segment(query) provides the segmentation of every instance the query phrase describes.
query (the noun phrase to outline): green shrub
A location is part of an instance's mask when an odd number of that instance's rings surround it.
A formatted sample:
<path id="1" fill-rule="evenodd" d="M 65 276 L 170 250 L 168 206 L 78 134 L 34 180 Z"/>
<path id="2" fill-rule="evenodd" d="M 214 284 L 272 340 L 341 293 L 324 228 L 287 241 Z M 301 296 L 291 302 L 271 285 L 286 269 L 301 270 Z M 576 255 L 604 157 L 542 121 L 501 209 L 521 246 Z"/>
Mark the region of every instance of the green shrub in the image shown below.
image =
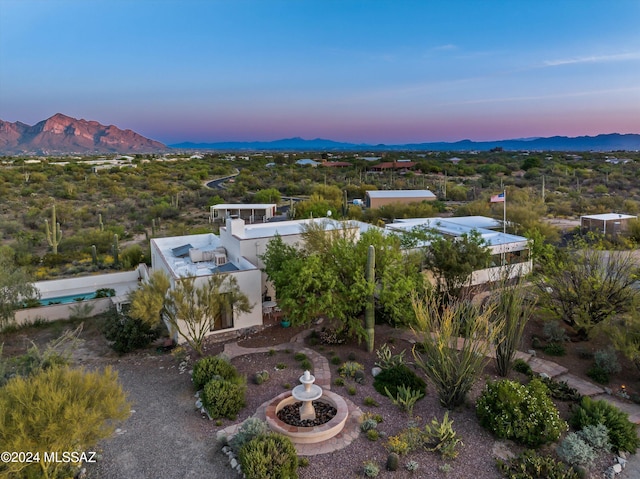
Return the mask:
<path id="1" fill-rule="evenodd" d="M 298 460 L 298 467 L 308 467 L 310 463 L 310 461 L 308 457 L 299 457 Z"/>
<path id="2" fill-rule="evenodd" d="M 292 442 L 288 437 L 274 433 L 267 433 L 255 437 L 243 446 L 240 450 L 238 457 L 243 472 L 247 479 L 283 478 L 297 479 L 298 475 L 297 473 L 298 461 L 296 450 Z"/>
<path id="3" fill-rule="evenodd" d="M 521 359 L 516 359 L 513 365 L 513 369 L 517 372 L 524 374 L 530 377 L 534 374 L 533 373 L 531 366 L 525 361 Z"/>
<path id="4" fill-rule="evenodd" d="M 497 460 L 497 467 L 504 477 L 511 479 L 578 479 L 581 477 L 571 468 L 567 467 L 564 463 L 557 461 L 551 457 L 547 456 L 539 456 L 534 450 L 527 450 L 508 462 Z"/>
<path id="5" fill-rule="evenodd" d="M 615 374 L 621 371 L 621 367 L 618 361 L 617 356 L 615 349 L 611 346 L 607 347 L 609 348 L 603 350 L 599 350 L 594 353 L 594 360 L 595 366 L 605 371 L 609 374 Z"/>
<path id="6" fill-rule="evenodd" d="M 364 370 L 364 366 L 357 362 L 349 361 L 342 364 L 338 369 L 338 374 L 343 377 L 348 378 L 354 378 L 357 372 Z"/>
<path id="7" fill-rule="evenodd" d="M 277 364 L 276 367 L 277 370 L 282 370 L 287 368 L 287 365 L 284 363 L 281 362 Z"/>
<path id="8" fill-rule="evenodd" d="M 301 352 L 297 352 L 299 353 L 295 353 L 294 358 L 297 361 L 302 361 L 306 359 L 307 359 L 307 355 Z"/>
<path id="9" fill-rule="evenodd" d="M 535 377 L 527 386 L 508 380 L 502 380 L 495 382 L 489 381 L 486 386 L 476 405 L 476 411 L 481 424 L 500 438 L 511 439 L 526 446 L 536 447 L 557 440 L 561 433 L 567 429 L 567 424 L 561 420 L 558 411 L 547 394 L 549 389 L 539 380 Z"/>
<path id="10" fill-rule="evenodd" d="M 588 466 L 592 464 L 596 457 L 596 453 L 593 447 L 587 443 L 576 433 L 569 433 L 556 449 L 559 458 L 573 466 Z"/>
<path id="11" fill-rule="evenodd" d="M 264 421 L 255 417 L 251 417 L 244 421 L 235 435 L 229 440 L 229 445 L 237 455 L 242 447 L 243 446 L 257 436 L 265 434 L 269 432 L 269 425 Z"/>
<path id="12" fill-rule="evenodd" d="M 543 327 L 543 333 L 548 343 L 562 343 L 568 341 L 568 337 L 564 328 L 560 322 L 556 320 L 546 322 Z"/>
<path id="13" fill-rule="evenodd" d="M 375 377 L 373 385 L 377 392 L 385 396 L 387 395 L 386 390 L 393 397 L 397 396 L 398 387 L 403 386 L 426 395 L 426 383 L 419 377 L 406 365 L 399 365 L 381 372 Z"/>
<path id="14" fill-rule="evenodd" d="M 221 418 L 235 419 L 238 413 L 245 405 L 246 382 L 241 378 L 234 380 L 219 379 L 214 378 L 204 386 L 201 398 L 203 405 L 212 419 Z"/>
<path id="15" fill-rule="evenodd" d="M 355 386 L 353 385 L 349 385 L 347 388 L 347 393 L 352 396 L 356 394 L 357 391 Z"/>
<path id="16" fill-rule="evenodd" d="M 578 434 L 583 440 L 595 449 L 599 451 L 610 452 L 612 447 L 609 438 L 609 432 L 607 427 L 603 424 L 598 424 L 596 425 L 589 425 L 584 427 Z"/>
<path id="17" fill-rule="evenodd" d="M 570 417 L 570 424 L 577 429 L 583 429 L 587 426 L 592 425 L 603 424 L 608 430 L 608 437 L 612 446 L 615 451 L 624 451 L 634 454 L 640 444 L 636 429 L 636 425 L 629 421 L 627 414 L 623 412 L 613 405 L 605 401 L 601 400 L 596 401 L 584 396 L 579 406 Z"/>
<path id="18" fill-rule="evenodd" d="M 543 350 L 545 354 L 552 356 L 562 356 L 566 355 L 566 349 L 563 344 L 554 342 L 550 343 L 546 346 L 545 346 Z"/>
<path id="19" fill-rule="evenodd" d="M 332 356 L 330 362 L 332 363 L 330 364 L 336 365 L 340 364 L 342 361 L 340 357 L 338 356 Z"/>
<path id="20" fill-rule="evenodd" d="M 115 351 L 122 354 L 146 347 L 159 337 L 161 329 L 158 325 L 153 327 L 146 322 L 139 319 L 132 318 L 119 314 L 114 308 L 112 312 L 108 313 L 105 318 L 103 329 L 103 333 L 109 342 L 109 346 Z"/>
<path id="21" fill-rule="evenodd" d="M 201 359 L 194 364 L 192 378 L 196 390 L 200 390 L 215 376 L 219 376 L 226 380 L 236 380 L 239 376 L 234 366 L 227 360 L 219 356 L 210 356 Z"/>
<path id="22" fill-rule="evenodd" d="M 339 386 L 344 386 L 345 383 L 344 378 L 339 377 L 334 379 L 334 385 Z"/>
<path id="23" fill-rule="evenodd" d="M 608 384 L 610 381 L 610 375 L 607 371 L 596 365 L 594 365 L 586 372 L 587 376 L 596 382 L 600 384 Z"/>
<path id="24" fill-rule="evenodd" d="M 376 477 L 378 476 L 380 471 L 378 466 L 372 461 L 367 461 L 366 463 L 365 461 L 363 468 L 363 472 L 366 477 Z"/>
<path id="25" fill-rule="evenodd" d="M 366 432 L 366 434 L 367 438 L 371 441 L 374 442 L 378 440 L 379 438 L 379 432 L 375 429 L 371 429 Z"/>
<path id="26" fill-rule="evenodd" d="M 356 354 L 354 352 L 350 352 L 347 357 L 349 361 L 355 361 L 356 359 Z"/>
<path id="27" fill-rule="evenodd" d="M 311 371 L 313 369 L 313 365 L 311 361 L 309 359 L 305 359 L 301 361 L 300 366 L 303 371 L 307 371 L 307 370 Z"/>
<path id="28" fill-rule="evenodd" d="M 540 379 L 547 387 L 552 398 L 564 401 L 575 401 L 577 402 L 581 400 L 582 396 L 575 388 L 570 387 L 566 381 L 557 381 L 552 378 L 544 377 Z"/>
<path id="29" fill-rule="evenodd" d="M 380 405 L 379 404 L 374 398 L 370 396 L 366 396 L 363 401 L 364 405 L 370 407 L 377 407 Z"/>

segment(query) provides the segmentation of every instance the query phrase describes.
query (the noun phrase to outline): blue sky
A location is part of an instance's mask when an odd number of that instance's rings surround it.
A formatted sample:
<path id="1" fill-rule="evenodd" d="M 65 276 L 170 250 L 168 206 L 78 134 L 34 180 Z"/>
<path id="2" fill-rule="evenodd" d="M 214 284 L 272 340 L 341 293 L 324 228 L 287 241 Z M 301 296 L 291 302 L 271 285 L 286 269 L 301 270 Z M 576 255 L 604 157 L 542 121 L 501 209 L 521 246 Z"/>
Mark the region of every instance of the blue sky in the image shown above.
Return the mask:
<path id="1" fill-rule="evenodd" d="M 615 132 L 640 134 L 640 0 L 510 0 L 355 1 L 203 0 L 0 0 L 0 119 L 33 124 L 58 112 L 128 129 L 168 144 L 183 141 L 271 140 L 296 136 L 371 143 L 398 143 L 428 141 L 484 140 L 559 135 L 576 136 Z"/>

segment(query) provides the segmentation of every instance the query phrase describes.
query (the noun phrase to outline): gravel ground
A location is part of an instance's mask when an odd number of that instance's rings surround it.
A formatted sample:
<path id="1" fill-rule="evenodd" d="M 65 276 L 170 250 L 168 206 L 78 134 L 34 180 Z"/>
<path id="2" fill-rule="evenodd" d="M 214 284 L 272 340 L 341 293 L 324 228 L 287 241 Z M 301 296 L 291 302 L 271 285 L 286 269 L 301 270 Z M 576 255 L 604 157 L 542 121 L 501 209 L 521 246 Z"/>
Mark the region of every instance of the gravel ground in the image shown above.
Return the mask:
<path id="1" fill-rule="evenodd" d="M 247 407 L 242 410 L 236 422 L 225 420 L 220 423 L 204 419 L 195 409 L 195 398 L 188 370 L 181 374 L 178 360 L 169 354 L 141 354 L 117 358 L 96 358 L 84 364 L 99 367 L 110 364 L 116 369 L 132 404 L 131 418 L 119 425 L 120 431 L 98 445 L 98 450 L 102 456 L 100 462 L 87 466 L 89 479 L 147 478 L 152 479 L 195 478 L 237 478 L 215 441 L 216 431 L 252 416 L 259 405 L 284 391 L 286 387 L 294 387 L 303 370 L 290 352 L 278 351 L 271 354 L 261 353 L 238 357 L 232 361 L 240 372 L 248 376 Z M 494 452 L 499 449 L 520 452 L 520 447 L 499 443 L 479 425 L 472 405 L 482 386 L 478 384 L 470 396 L 469 403 L 450 414 L 454 429 L 464 444 L 457 458 L 444 461 L 434 452 L 420 452 L 401 457 L 401 470 L 394 472 L 385 471 L 387 452 L 384 446 L 387 437 L 396 434 L 408 425 L 409 417 L 373 389 L 372 379 L 369 374 L 364 385 L 349 383 L 356 387 L 355 395 L 348 394 L 346 386 L 332 386 L 333 391 L 351 400 L 365 412 L 381 414 L 385 421 L 378 426 L 382 438 L 372 443 L 363 434 L 346 448 L 330 454 L 310 456 L 310 465 L 299 470 L 300 479 L 363 478 L 363 462 L 372 460 L 380 467 L 381 477 L 398 478 L 452 478 L 497 479 L 501 477 L 495 467 Z M 439 405 L 433 386 L 428 386 L 427 397 L 418 402 L 414 410 L 414 419 L 423 425 L 434 417 L 441 419 L 445 410 Z M 363 363 L 368 374 L 375 361 L 375 355 L 369 355 L 356 346 L 344 345 L 314 348 L 328 358 L 336 354 L 345 362 L 350 352 L 355 352 L 357 361 Z M 245 348 L 288 342 L 287 337 L 252 338 L 241 343 Z M 254 385 L 250 379 L 254 372 L 268 370 L 272 378 L 262 385 Z M 419 470 L 412 474 L 402 468 L 409 459 L 419 463 Z M 365 407 L 364 400 L 369 395 L 379 403 L 378 407 Z M 380 334 L 375 344 L 378 348 L 390 335 Z M 208 353 L 212 355 L 221 350 L 221 345 L 210 347 Z M 492 367 L 485 369 L 485 378 L 494 377 Z M 336 377 L 337 365 L 331 365 L 332 379 Z M 396 348 L 408 347 L 407 343 L 397 341 Z M 285 363 L 288 368 L 277 370 L 278 363 Z M 443 472 L 446 463 L 452 469 L 448 472 Z M 600 473 L 590 477 L 601 477 Z"/>
<path id="2" fill-rule="evenodd" d="M 235 477 L 225 459 L 214 446 L 212 422 L 203 419 L 196 411 L 194 394 L 188 371 L 180 375 L 177 361 L 169 355 L 136 355 L 109 362 L 119 373 L 119 377 L 131 403 L 132 413 L 128 420 L 118 426 L 119 430 L 114 436 L 100 443 L 97 450 L 103 456 L 97 464 L 87 464 L 88 478 L 93 479 L 121 479 L 126 478 L 173 479 L 226 478 Z"/>

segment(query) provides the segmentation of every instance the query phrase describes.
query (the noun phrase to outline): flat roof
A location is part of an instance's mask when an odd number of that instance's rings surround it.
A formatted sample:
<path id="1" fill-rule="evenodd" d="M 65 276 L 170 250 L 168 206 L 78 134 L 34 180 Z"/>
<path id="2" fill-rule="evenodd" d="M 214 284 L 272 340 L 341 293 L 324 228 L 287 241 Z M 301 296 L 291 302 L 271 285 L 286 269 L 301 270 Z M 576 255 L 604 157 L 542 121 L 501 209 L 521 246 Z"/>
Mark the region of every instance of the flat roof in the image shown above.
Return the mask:
<path id="1" fill-rule="evenodd" d="M 371 190 L 365 192 L 371 198 L 403 198 L 426 197 L 435 197 L 436 195 L 429 190 Z"/>
<path id="2" fill-rule="evenodd" d="M 430 228 L 442 234 L 454 236 L 459 236 L 470 233 L 474 230 L 478 232 L 488 245 L 493 246 L 515 243 L 521 243 L 529 241 L 524 237 L 491 230 L 480 225 L 491 225 L 497 223 L 502 224 L 491 218 L 479 216 L 467 217 L 443 218 L 438 217 L 434 218 L 414 218 L 397 220 L 396 222 L 386 225 L 387 229 L 394 231 L 411 231 L 414 227 L 423 226 Z"/>
<path id="3" fill-rule="evenodd" d="M 604 214 L 587 215 L 581 216 L 581 220 L 583 218 L 607 221 L 623 219 L 633 219 L 638 217 L 634 215 L 619 214 L 617 213 L 608 213 Z"/>
<path id="4" fill-rule="evenodd" d="M 228 209 L 236 209 L 240 210 L 251 209 L 265 209 L 274 208 L 278 205 L 274 203 L 272 204 L 218 204 L 211 207 L 211 209 L 217 210 Z"/>
<path id="5" fill-rule="evenodd" d="M 217 273 L 255 269 L 257 267 L 245 260 L 239 264 L 232 262 L 227 256 L 227 263 L 220 267 L 213 260 L 207 261 L 193 262 L 188 254 L 183 257 L 176 256 L 173 251 L 177 248 L 184 246 L 188 243 L 194 248 L 203 251 L 213 251 L 223 246 L 218 236 L 211 233 L 191 235 L 150 239 L 157 247 L 164 260 L 176 277 L 184 277 L 207 276 Z"/>
<path id="6" fill-rule="evenodd" d="M 309 224 L 321 222 L 325 224 L 325 229 L 330 230 L 342 228 L 346 223 L 328 218 L 311 218 L 313 219 L 293 220 L 268 223 L 245 224 L 243 233 L 238 234 L 234 232 L 235 235 L 242 239 L 270 238 L 275 236 L 300 235 L 304 230 L 304 226 Z M 363 228 L 361 225 L 372 226 L 365 223 L 354 221 L 345 222 L 352 228 L 359 228 L 362 232 Z"/>

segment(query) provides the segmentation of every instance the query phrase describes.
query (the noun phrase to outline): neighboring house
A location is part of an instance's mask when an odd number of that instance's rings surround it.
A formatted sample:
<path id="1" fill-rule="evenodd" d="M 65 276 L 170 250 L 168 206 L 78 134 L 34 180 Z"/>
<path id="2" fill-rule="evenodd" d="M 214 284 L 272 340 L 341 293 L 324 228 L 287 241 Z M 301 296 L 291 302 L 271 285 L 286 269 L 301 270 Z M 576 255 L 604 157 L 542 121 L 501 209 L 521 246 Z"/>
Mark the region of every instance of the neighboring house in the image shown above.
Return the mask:
<path id="1" fill-rule="evenodd" d="M 248 224 L 241 218 L 227 217 L 224 226 L 220 227 L 220 235 L 204 234 L 165 238 L 155 238 L 151 240 L 152 270 L 160 269 L 168 275 L 173 286 L 184 277 L 196 277 L 196 284 L 203 284 L 213 274 L 229 274 L 235 276 L 239 286 L 254 308 L 248 313 L 227 316 L 209 332 L 216 333 L 262 325 L 262 300 L 265 295 L 276 298 L 277 294 L 261 270 L 264 265 L 260 258 L 266 251 L 269 241 L 278 235 L 285 244 L 294 245 L 303 243 L 302 234 L 308 224 L 322 224 L 327 231 L 335 230 L 346 227 L 352 230 L 353 241 L 357 241 L 362 233 L 370 229 L 380 229 L 370 224 L 356 221 L 343 222 L 322 218 L 264 223 Z M 456 237 L 476 229 L 488 243 L 493 255 L 493 266 L 487 269 L 475 272 L 472 278 L 472 284 L 478 284 L 499 279 L 502 264 L 517 265 L 511 272 L 512 276 L 527 273 L 531 268 L 531 261 L 528 254 L 527 238 L 500 233 L 491 229 L 501 227 L 501 222 L 487 217 L 461 217 L 457 218 L 416 218 L 399 220 L 386 226 L 384 231 L 388 233 L 400 233 L 418 226 L 426 226 L 444 235 Z M 178 339 L 177 334 L 173 332 L 174 339 Z M 418 247 L 429 247 L 425 244 Z"/>
<path id="2" fill-rule="evenodd" d="M 580 217 L 580 228 L 582 233 L 589 231 L 596 231 L 606 235 L 614 236 L 620 233 L 626 232 L 628 230 L 630 221 L 638 218 L 638 216 L 614 213 L 609 213 L 605 214 L 587 215 Z"/>
<path id="3" fill-rule="evenodd" d="M 373 190 L 371 191 L 366 191 L 365 205 L 370 208 L 378 208 L 382 206 L 397 203 L 407 204 L 410 203 L 418 203 L 424 201 L 434 201 L 437 199 L 435 194 L 428 190 Z"/>
<path id="4" fill-rule="evenodd" d="M 410 231 L 414 228 L 419 227 L 428 228 L 437 233 L 453 238 L 468 234 L 475 230 L 487 244 L 491 252 L 490 267 L 485 269 L 474 272 L 469 285 L 477 285 L 495 281 L 501 278 L 503 274 L 503 266 L 509 266 L 508 277 L 524 276 L 532 270 L 532 262 L 529 252 L 528 238 L 493 230 L 502 226 L 502 222 L 491 218 L 480 216 L 469 216 L 467 217 L 424 218 L 399 219 L 393 223 L 386 225 L 386 229 L 397 232 Z M 418 245 L 418 248 L 428 248 L 428 243 Z"/>
<path id="5" fill-rule="evenodd" d="M 221 221 L 225 221 L 226 218 L 234 216 L 242 219 L 249 223 L 262 222 L 267 221 L 276 215 L 277 204 L 219 204 L 210 207 L 210 222 Z"/>
<path id="6" fill-rule="evenodd" d="M 414 167 L 418 163 L 407 160 L 397 160 L 399 161 L 387 162 L 383 162 L 373 166 L 369 169 L 372 171 L 376 171 L 397 170 L 407 170 Z"/>
<path id="7" fill-rule="evenodd" d="M 320 163 L 311 159 L 300 159 L 295 162 L 297 165 L 304 166 L 308 166 L 317 167 Z"/>

